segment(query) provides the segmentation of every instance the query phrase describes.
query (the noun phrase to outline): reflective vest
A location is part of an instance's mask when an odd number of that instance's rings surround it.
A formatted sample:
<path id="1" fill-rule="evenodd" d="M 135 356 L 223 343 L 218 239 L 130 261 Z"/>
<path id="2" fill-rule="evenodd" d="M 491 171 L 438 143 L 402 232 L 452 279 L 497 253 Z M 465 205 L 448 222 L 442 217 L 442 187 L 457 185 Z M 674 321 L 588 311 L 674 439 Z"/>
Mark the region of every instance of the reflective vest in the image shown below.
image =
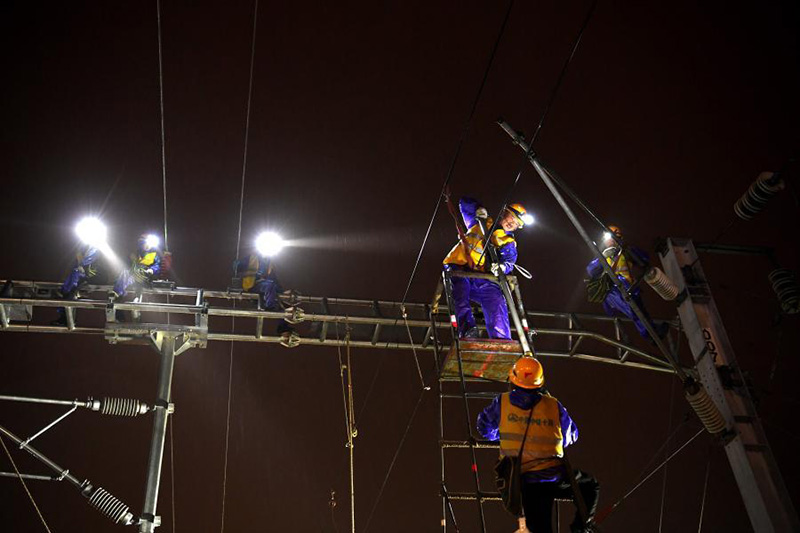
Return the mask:
<path id="1" fill-rule="evenodd" d="M 557 400 L 550 396 L 542 396 L 531 412 L 529 409 L 521 409 L 511 403 L 509 393 L 503 393 L 501 397 L 500 422 L 499 426 L 500 440 L 500 454 L 508 456 L 518 456 L 526 428 L 529 428 L 525 439 L 522 457 L 522 473 L 540 470 L 560 465 L 563 454 L 563 437 L 560 422 L 560 414 Z M 531 418 L 529 427 L 528 422 L 529 413 Z"/>
<path id="2" fill-rule="evenodd" d="M 468 255 L 464 245 L 461 241 L 453 247 L 444 260 L 442 264 L 451 264 L 468 266 L 472 264 L 475 270 L 482 271 L 486 270 L 486 254 L 483 253 L 483 246 L 484 234 L 481 229 L 480 224 L 476 223 L 468 229 L 465 235 L 466 239 L 466 248 L 470 249 Z M 501 228 L 496 228 L 492 236 L 492 244 L 498 249 L 508 244 L 512 243 L 516 245 L 514 237 L 508 234 Z M 493 219 L 489 218 L 486 222 L 487 227 L 491 227 Z"/>
<path id="3" fill-rule="evenodd" d="M 606 260 L 611 267 L 615 274 L 624 278 L 629 284 L 634 283 L 630 271 L 629 263 L 624 253 L 620 253 L 618 248 L 613 247 L 604 250 L 603 254 L 606 256 Z"/>
<path id="4" fill-rule="evenodd" d="M 148 267 L 152 266 L 156 259 L 158 252 L 154 251 L 152 252 L 148 252 L 143 255 L 140 255 L 138 259 L 138 264 L 142 266 Z"/>
<path id="5" fill-rule="evenodd" d="M 271 272 L 272 266 L 270 261 L 268 265 L 266 273 L 260 270 L 260 260 L 258 256 L 254 254 L 251 254 L 248 259 L 247 268 L 242 274 L 242 286 L 245 291 L 250 291 L 255 285 L 256 281 L 268 275 Z"/>

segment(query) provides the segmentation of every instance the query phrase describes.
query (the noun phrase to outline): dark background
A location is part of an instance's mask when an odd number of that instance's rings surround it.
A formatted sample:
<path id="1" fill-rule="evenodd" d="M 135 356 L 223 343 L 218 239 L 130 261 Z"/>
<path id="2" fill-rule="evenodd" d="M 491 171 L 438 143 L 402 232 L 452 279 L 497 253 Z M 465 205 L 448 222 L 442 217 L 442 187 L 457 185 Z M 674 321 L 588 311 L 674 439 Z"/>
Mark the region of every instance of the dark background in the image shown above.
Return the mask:
<path id="1" fill-rule="evenodd" d="M 242 236 L 245 250 L 261 228 L 276 229 L 297 243 L 277 260 L 282 282 L 308 295 L 397 300 L 401 297 L 505 11 L 504 2 L 274 3 L 260 2 Z M 795 2 L 647 2 L 601 1 L 537 144 L 540 153 L 603 218 L 622 227 L 628 239 L 650 249 L 656 236 L 687 236 L 708 243 L 733 219 L 732 205 L 761 171 L 780 168 L 798 149 L 798 10 Z M 124 257 L 141 231 L 163 229 L 156 5 L 151 2 L 5 2 L 0 9 L 3 81 L 0 85 L 0 215 L 4 234 L 0 278 L 61 280 L 74 252 L 73 223 L 86 212 L 100 213 L 109 225 L 113 248 Z M 162 17 L 169 243 L 179 284 L 224 289 L 235 253 L 253 15 L 251 2 L 163 2 Z M 236 345 L 233 356 L 233 391 L 225 523 L 226 531 L 335 531 L 328 505 L 330 490 L 337 490 L 336 522 L 340 531 L 348 529 L 347 472 L 338 366 L 334 348 Z M 474 194 L 496 211 L 519 166 L 521 154 L 493 122 L 501 114 L 515 127 L 531 133 L 590 3 L 548 1 L 516 4 L 452 181 L 453 194 Z M 688 409 L 673 377 L 585 362 L 544 360 L 548 383 L 582 429 L 572 462 L 596 474 L 603 486 L 601 508 L 625 494 Z M 705 256 L 701 258 L 737 356 L 761 397 L 759 411 L 793 501 L 798 499 L 797 318 L 776 319 L 777 304 L 766 277 L 771 267 L 763 257 Z M 214 343 L 179 357 L 175 373 L 174 481 L 167 454 L 159 509 L 167 531 L 220 531 L 230 345 Z M 110 346 L 99 338 L 4 333 L 0 387 L 3 393 L 61 398 L 110 395 L 152 398 L 158 357 L 146 347 Z M 749 531 L 749 523 L 726 457 L 705 434 L 637 492 L 606 523 L 606 531 L 658 531 L 663 499 L 663 531 L 697 530 L 706 464 L 711 464 L 703 531 Z M 410 353 L 355 350 L 355 403 L 361 412 L 356 450 L 357 526 L 362 531 L 418 394 L 419 383 Z M 528 168 L 514 194 L 540 221 L 519 234 L 520 262 L 535 274 L 522 290 L 529 310 L 598 311 L 584 299 L 583 268 L 591 256 L 532 170 Z M 36 442 L 44 454 L 108 489 L 138 511 L 142 501 L 150 418 L 111 420 L 80 412 Z M 437 531 L 439 518 L 436 402 L 433 391 L 426 396 L 369 527 L 381 531 Z M 797 205 L 787 190 L 752 222 L 734 224 L 720 242 L 774 246 L 781 265 L 798 270 Z M 118 531 L 63 483 L 28 483 L 52 531 Z M 429 300 L 442 257 L 456 239 L 450 218 L 439 212 L 408 301 Z M 18 481 L 0 478 L 0 506 L 5 531 L 44 530 Z M 28 435 L 58 414 L 55 408 L 0 405 L 0 421 L 19 435 Z M 489 504 L 489 531 L 511 531 L 514 521 Z M 462 531 L 476 531 L 474 505 L 455 505 Z M 670 319 L 675 310 L 645 291 L 652 313 Z M 43 467 L 16 453 L 23 471 L 40 472 Z M 673 448 L 693 434 L 692 421 L 677 433 Z M 361 408 L 381 359 L 377 385 L 362 412 Z M 0 470 L 11 470 L 3 453 Z"/>

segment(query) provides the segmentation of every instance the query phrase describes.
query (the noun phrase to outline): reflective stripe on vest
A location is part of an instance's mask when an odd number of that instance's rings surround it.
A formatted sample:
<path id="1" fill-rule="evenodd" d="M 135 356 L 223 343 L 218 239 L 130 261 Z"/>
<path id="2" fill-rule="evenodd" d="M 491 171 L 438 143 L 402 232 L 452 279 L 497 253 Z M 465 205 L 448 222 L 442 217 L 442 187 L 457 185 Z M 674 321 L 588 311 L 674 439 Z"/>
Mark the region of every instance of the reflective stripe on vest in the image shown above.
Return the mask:
<path id="1" fill-rule="evenodd" d="M 485 271 L 486 256 L 483 252 L 483 242 L 484 234 L 481 230 L 480 225 L 477 223 L 470 227 L 465 235 L 471 261 L 477 271 Z M 470 261 L 465 250 L 465 246 L 460 242 L 453 247 L 444 260 L 442 264 L 470 265 Z M 510 243 L 516 244 L 513 235 L 509 235 L 501 228 L 496 228 L 492 237 L 492 242 L 498 249 Z M 487 227 L 491 227 L 493 219 L 489 218 L 486 222 Z M 480 259 L 480 266 L 478 263 Z"/>
<path id="2" fill-rule="evenodd" d="M 254 253 L 248 257 L 248 265 L 246 270 L 242 276 L 242 286 L 245 291 L 251 290 L 255 284 L 256 279 L 259 267 L 259 259 Z"/>
<path id="3" fill-rule="evenodd" d="M 540 470 L 561 464 L 560 458 L 563 457 L 563 438 L 557 399 L 549 396 L 542 396 L 533 409 L 527 435 L 524 443 L 522 473 Z M 501 395 L 501 417 L 499 426 L 500 438 L 500 455 L 514 456 L 518 455 L 528 421 L 529 410 L 519 408 L 511 403 L 509 392 Z"/>

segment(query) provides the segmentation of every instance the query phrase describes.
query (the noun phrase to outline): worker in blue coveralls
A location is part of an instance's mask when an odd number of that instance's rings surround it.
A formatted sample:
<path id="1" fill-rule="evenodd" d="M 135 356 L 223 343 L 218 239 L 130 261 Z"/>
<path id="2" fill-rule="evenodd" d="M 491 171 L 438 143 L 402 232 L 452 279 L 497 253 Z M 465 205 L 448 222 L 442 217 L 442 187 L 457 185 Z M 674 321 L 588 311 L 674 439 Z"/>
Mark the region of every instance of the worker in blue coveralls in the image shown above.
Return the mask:
<path id="1" fill-rule="evenodd" d="M 634 312 L 630 304 L 616 286 L 607 278 L 599 259 L 595 258 L 588 265 L 586 270 L 590 277 L 588 282 L 589 300 L 596 302 L 602 301 L 603 307 L 608 316 L 624 316 L 632 320 L 639 334 L 646 339 L 650 339 L 650 335 L 642 322 Z M 603 234 L 601 245 L 603 255 L 613 271 L 627 292 L 633 283 L 631 268 L 634 263 L 645 265 L 649 263 L 648 254 L 636 246 L 628 245 L 623 248 L 619 243 L 622 238 L 622 232 L 618 226 L 608 226 L 610 231 Z M 630 293 L 630 299 L 638 305 L 649 321 L 650 319 L 642 300 L 638 285 Z M 669 325 L 663 322 L 657 325 L 650 323 L 661 338 L 668 332 Z"/>
<path id="2" fill-rule="evenodd" d="M 83 249 L 76 254 L 76 259 L 73 267 L 67 276 L 60 289 L 61 297 L 66 300 L 74 300 L 80 297 L 79 290 L 89 284 L 97 275 L 97 262 L 100 256 L 100 251 L 95 247 L 91 245 L 86 245 Z M 62 306 L 57 309 L 58 315 L 58 319 L 50 323 L 53 325 L 59 325 L 63 326 L 67 325 L 66 312 Z"/>
<path id="3" fill-rule="evenodd" d="M 271 257 L 257 252 L 249 255 L 247 259 L 234 261 L 234 275 L 242 278 L 242 289 L 248 292 L 259 294 L 258 309 L 263 311 L 284 312 L 278 296 L 283 292 L 274 270 Z M 284 318 L 280 318 L 277 325 L 277 333 L 280 338 L 280 345 L 290 348 L 300 345 L 300 337 Z"/>
<path id="4" fill-rule="evenodd" d="M 521 451 L 521 498 L 527 529 L 534 533 L 552 533 L 552 504 L 555 498 L 573 498 L 573 490 L 564 462 L 564 449 L 578 441 L 578 429 L 565 408 L 558 400 L 543 391 L 544 381 L 542 366 L 538 360 L 532 357 L 521 357 L 508 374 L 513 387 L 511 391 L 498 396 L 478 415 L 477 428 L 483 438 L 492 441 L 500 441 L 500 456 L 518 457 Z M 599 484 L 593 476 L 580 470 L 574 470 L 575 479 L 586 507 L 588 526 L 577 511 L 570 528 L 572 533 L 590 531 L 590 526 L 596 510 L 599 497 Z"/>
<path id="5" fill-rule="evenodd" d="M 488 279 L 467 278 L 453 276 L 452 281 L 452 294 L 460 338 L 478 338 L 479 332 L 472 311 L 470 302 L 478 303 L 482 308 L 489 337 L 500 339 L 511 339 L 507 304 L 502 291 L 498 284 Z M 481 272 L 486 272 L 490 254 L 483 252 L 484 234 L 477 219 L 482 220 L 487 230 L 493 225 L 493 219 L 489 218 L 487 210 L 475 199 L 464 197 L 459 200 L 460 213 L 467 229 L 463 240 L 455 245 L 443 261 L 445 270 L 459 270 Z M 522 205 L 517 203 L 506 206 L 490 241 L 497 249 L 498 263 L 491 264 L 490 269 L 496 275 L 500 271 L 508 275 L 513 270 L 517 259 L 517 246 L 513 232 L 522 228 L 530 217 Z"/>
<path id="6" fill-rule="evenodd" d="M 113 299 L 121 298 L 126 294 L 129 287 L 134 284 L 143 285 L 153 280 L 159 273 L 161 269 L 161 253 L 159 248 L 160 240 L 158 236 L 153 234 L 142 234 L 138 239 L 136 253 L 131 254 L 131 266 L 121 272 L 114 285 L 111 295 Z"/>

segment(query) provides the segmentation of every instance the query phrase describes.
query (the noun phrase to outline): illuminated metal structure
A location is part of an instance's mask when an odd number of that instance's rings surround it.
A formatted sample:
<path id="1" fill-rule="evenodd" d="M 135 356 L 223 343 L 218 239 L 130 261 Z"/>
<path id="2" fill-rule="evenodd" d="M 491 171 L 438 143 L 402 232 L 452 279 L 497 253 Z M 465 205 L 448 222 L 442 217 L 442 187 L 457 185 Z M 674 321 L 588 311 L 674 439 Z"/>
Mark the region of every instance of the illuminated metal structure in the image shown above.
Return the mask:
<path id="1" fill-rule="evenodd" d="M 278 343 L 281 337 L 264 335 L 264 322 L 287 318 L 285 313 L 256 310 L 257 294 L 165 286 L 142 289 L 130 303 L 109 300 L 110 286 L 87 286 L 83 292 L 87 299 L 63 300 L 57 296 L 58 283 L 12 281 L 0 299 L 0 331 L 7 332 L 102 336 L 110 344 L 125 343 L 150 344 L 161 358 L 156 399 L 152 404 L 130 399 L 111 399 L 80 401 L 0 396 L 0 400 L 56 404 L 85 407 L 102 413 L 133 416 L 153 413 L 154 425 L 151 440 L 143 511 L 139 516 L 105 490 L 96 488 L 87 480 L 78 479 L 29 445 L 22 447 L 55 472 L 55 476 L 36 476 L 31 479 L 68 480 L 90 499 L 90 504 L 117 523 L 139 526 L 141 532 L 152 532 L 161 523 L 156 511 L 167 422 L 174 409 L 170 399 L 175 357 L 191 348 L 204 348 L 210 340 L 258 343 Z M 451 324 L 445 311 L 432 310 L 430 304 L 406 303 L 403 319 L 400 302 L 300 296 L 289 296 L 293 312 L 301 305 L 305 310 L 306 330 L 302 332 L 303 344 L 309 346 L 345 345 L 345 339 L 337 339 L 332 324 L 348 324 L 351 334 L 349 341 L 351 347 L 408 350 L 413 349 L 431 353 L 447 353 L 452 343 Z M 536 326 L 538 342 L 549 339 L 549 346 L 537 351 L 537 356 L 571 358 L 661 372 L 673 372 L 666 360 L 629 344 L 620 320 L 598 315 L 540 311 L 523 314 Z M 65 307 L 67 327 L 47 325 L 46 308 Z M 251 322 L 251 333 L 230 333 L 227 317 Z M 121 322 L 116 319 L 117 311 L 129 312 L 133 320 Z M 1 427 L 2 433 L 18 444 L 25 441 Z M 235 303 L 251 302 L 252 309 L 234 308 Z"/>

